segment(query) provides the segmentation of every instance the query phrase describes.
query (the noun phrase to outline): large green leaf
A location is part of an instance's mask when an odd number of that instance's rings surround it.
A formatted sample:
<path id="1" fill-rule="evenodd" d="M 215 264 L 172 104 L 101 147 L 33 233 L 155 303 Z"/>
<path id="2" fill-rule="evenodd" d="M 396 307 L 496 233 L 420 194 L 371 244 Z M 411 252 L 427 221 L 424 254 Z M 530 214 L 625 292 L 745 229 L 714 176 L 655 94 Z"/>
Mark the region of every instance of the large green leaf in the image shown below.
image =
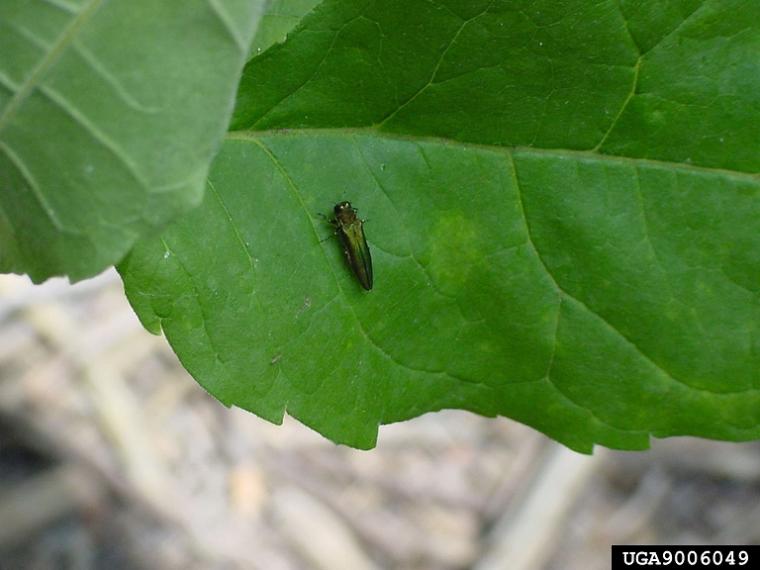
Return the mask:
<path id="1" fill-rule="evenodd" d="M 163 331 L 187 368 L 215 397 L 278 422 L 285 410 L 334 440 L 363 448 L 374 444 L 377 425 L 448 407 L 505 415 L 532 425 L 575 449 L 588 451 L 594 443 L 623 448 L 645 448 L 650 436 L 688 434 L 739 441 L 760 436 L 760 142 L 760 5 L 744 2 L 439 1 L 383 2 L 342 0 L 321 3 L 286 40 L 248 63 L 238 99 L 234 127 L 212 169 L 206 201 L 157 240 L 143 241 L 121 267 L 130 300 L 148 329 Z M 346 198 L 364 215 L 375 267 L 375 290 L 365 293 L 350 274 L 329 225 L 318 216 Z"/>
<path id="2" fill-rule="evenodd" d="M 261 0 L 158 2 L 151 0 L 3 0 L 0 9 L 0 272 L 27 272 L 37 282 L 53 275 L 67 275 L 76 280 L 89 276 L 120 260 L 139 237 L 163 227 L 166 222 L 200 201 L 209 164 L 224 132 L 234 98 L 234 90 L 261 7 Z"/>

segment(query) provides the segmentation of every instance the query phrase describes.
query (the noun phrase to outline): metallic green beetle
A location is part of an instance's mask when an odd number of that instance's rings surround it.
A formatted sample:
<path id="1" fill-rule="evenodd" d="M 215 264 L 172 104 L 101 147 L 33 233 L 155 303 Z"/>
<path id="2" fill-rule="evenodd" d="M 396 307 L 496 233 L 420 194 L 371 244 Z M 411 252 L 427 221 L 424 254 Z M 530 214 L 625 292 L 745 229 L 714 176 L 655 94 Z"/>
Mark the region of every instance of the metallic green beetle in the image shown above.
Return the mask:
<path id="1" fill-rule="evenodd" d="M 363 221 L 357 217 L 357 210 L 347 201 L 338 203 L 334 207 L 334 219 L 330 220 L 335 227 L 345 253 L 349 266 L 365 290 L 371 290 L 373 285 L 373 271 L 370 253 L 363 230 Z"/>

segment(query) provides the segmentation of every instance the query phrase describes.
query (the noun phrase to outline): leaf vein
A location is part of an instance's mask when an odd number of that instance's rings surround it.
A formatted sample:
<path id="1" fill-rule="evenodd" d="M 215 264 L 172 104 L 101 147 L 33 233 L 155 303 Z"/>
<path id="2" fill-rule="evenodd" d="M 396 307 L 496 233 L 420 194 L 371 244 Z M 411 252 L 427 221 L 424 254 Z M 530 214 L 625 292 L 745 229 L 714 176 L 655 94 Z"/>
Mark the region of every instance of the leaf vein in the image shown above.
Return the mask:
<path id="1" fill-rule="evenodd" d="M 320 61 L 315 67 L 311 75 L 306 79 L 295 89 L 285 95 L 275 103 L 256 120 L 250 128 L 252 130 L 273 111 L 285 101 L 294 96 L 299 92 L 315 78 L 323 65 L 334 48 L 338 38 L 345 28 L 354 21 L 362 17 L 361 14 L 343 23 L 342 27 L 336 31 L 327 50 L 326 50 Z"/>
<path id="2" fill-rule="evenodd" d="M 217 0 L 207 0 L 207 3 L 211 10 L 226 32 L 238 48 L 241 54 L 245 55 L 248 50 L 248 43 L 242 38 L 241 38 L 229 14 L 218 4 Z"/>
<path id="3" fill-rule="evenodd" d="M 421 270 L 429 283 L 440 296 L 447 299 L 457 301 L 456 297 L 442 292 L 434 281 L 426 266 L 423 265 L 416 256 L 412 247 L 412 244 L 408 236 L 407 232 L 402 232 L 407 243 L 408 256 Z M 354 144 L 365 167 L 375 183 L 377 187 L 386 198 L 395 212 L 397 219 L 401 219 L 401 215 L 395 203 L 392 199 L 377 175 L 370 166 L 360 146 L 354 138 L 353 140 Z"/>
<path id="4" fill-rule="evenodd" d="M 101 4 L 101 0 L 90 0 L 84 9 L 75 13 L 63 7 L 68 5 L 57 0 L 44 0 L 48 3 L 75 15 L 74 16 L 51 46 L 47 54 L 42 57 L 0 114 L 0 133 L 19 107 L 34 88 L 47 70 L 63 53 L 74 38 L 77 31 L 86 24 Z"/>
<path id="5" fill-rule="evenodd" d="M 631 89 L 616 115 L 613 119 L 610 125 L 597 144 L 590 150 L 593 152 L 598 152 L 619 122 L 628 106 L 635 96 L 639 80 L 639 76 L 642 59 L 642 56 L 639 56 L 634 66 L 634 71 L 632 81 Z"/>
<path id="6" fill-rule="evenodd" d="M 652 51 L 671 37 L 678 33 L 687 23 L 690 23 L 691 18 L 701 10 L 706 4 L 706 2 L 702 2 L 702 4 L 698 6 L 683 19 L 675 28 L 665 35 L 657 42 L 648 49 L 641 53 L 642 56 Z"/>
<path id="7" fill-rule="evenodd" d="M 0 149 L 8 158 L 10 162 L 17 170 L 25 181 L 48 218 L 55 229 L 61 232 L 65 232 L 78 233 L 73 230 L 67 229 L 61 221 L 54 209 L 45 196 L 36 180 L 22 158 L 14 152 L 8 144 L 0 139 Z"/>
<path id="8" fill-rule="evenodd" d="M 78 13 L 77 6 L 69 3 L 63 0 L 39 0 L 43 3 L 50 5 L 63 11 L 73 15 Z"/>
<path id="9" fill-rule="evenodd" d="M 403 103 L 379 121 L 373 125 L 373 128 L 379 129 L 410 104 L 418 97 L 429 87 L 434 84 L 435 78 L 447 54 L 468 24 L 487 13 L 497 0 L 492 0 L 492 2 L 481 12 L 463 21 L 449 42 L 441 52 L 437 61 L 428 80 L 414 93 Z"/>
<path id="10" fill-rule="evenodd" d="M 208 327 L 208 317 L 203 301 L 202 303 L 203 296 L 197 286 L 192 274 L 182 262 L 180 257 L 170 248 L 165 239 L 161 236 L 160 240 L 166 252 L 170 254 L 185 275 L 194 293 L 193 297 L 197 306 L 201 312 L 201 319 L 204 332 L 208 340 L 217 362 L 223 366 L 227 366 L 222 356 L 221 352 Z M 159 319 L 163 322 L 164 316 Z"/>
<path id="11" fill-rule="evenodd" d="M 7 75 L 0 71 L 0 87 L 4 87 L 9 93 L 14 94 L 19 90 L 20 86 L 10 79 Z"/>
<path id="12" fill-rule="evenodd" d="M 728 396 L 759 391 L 756 388 L 751 388 L 729 392 L 721 392 L 693 386 L 673 376 L 670 372 L 644 352 L 634 341 L 624 334 L 602 315 L 592 309 L 581 300 L 568 292 L 561 286 L 548 267 L 535 243 L 524 206 L 521 187 L 515 162 L 511 154 L 509 154 L 509 163 L 519 201 L 519 208 L 523 218 L 528 239 L 534 252 L 547 275 L 551 279 L 558 294 L 574 301 L 590 314 L 596 317 L 606 328 L 614 333 L 639 354 L 641 358 L 658 370 L 671 381 L 693 391 L 705 393 L 714 396 Z"/>
<path id="13" fill-rule="evenodd" d="M 283 130 L 240 130 L 227 132 L 226 138 L 232 140 L 250 140 L 270 135 L 283 137 L 296 136 L 310 136 L 339 135 L 346 136 L 361 135 L 389 140 L 439 143 L 439 144 L 499 152 L 508 155 L 514 152 L 570 159 L 581 159 L 597 161 L 605 161 L 638 165 L 646 165 L 670 170 L 671 169 L 701 174 L 722 175 L 756 183 L 760 182 L 760 173 L 755 173 L 702 165 L 649 158 L 597 153 L 592 150 L 583 150 L 563 148 L 543 148 L 520 145 L 509 146 L 460 140 L 448 137 L 409 135 L 395 132 L 379 131 L 371 127 L 354 128 L 298 128 Z"/>
<path id="14" fill-rule="evenodd" d="M 143 113 L 150 114 L 159 112 L 161 108 L 144 105 L 133 96 L 129 92 L 117 77 L 106 68 L 95 55 L 80 42 L 73 41 L 72 44 L 73 49 L 81 56 L 94 72 L 102 78 L 112 89 L 121 100 L 129 107 L 135 110 Z"/>
<path id="15" fill-rule="evenodd" d="M 616 0 L 616 4 L 622 18 L 625 31 L 631 40 L 639 55 L 641 57 L 642 51 L 628 24 L 628 19 L 624 11 L 623 6 L 621 0 Z"/>
<path id="16" fill-rule="evenodd" d="M 251 275 L 251 289 L 249 293 L 256 302 L 260 310 L 263 310 L 259 297 L 255 289 L 255 283 L 254 279 L 255 273 L 255 269 L 252 254 L 249 247 L 243 239 L 238 226 L 235 222 L 228 207 L 210 179 L 208 179 L 207 183 L 217 201 L 227 217 L 236 239 L 244 253 L 248 261 L 249 267 L 249 271 Z"/>
<path id="17" fill-rule="evenodd" d="M 47 85 L 40 84 L 36 89 L 68 115 L 96 141 L 103 147 L 109 151 L 126 169 L 132 177 L 145 191 L 150 193 L 150 186 L 147 181 L 143 178 L 136 166 L 126 152 L 122 149 L 104 133 L 89 119 L 70 102 L 59 93 Z"/>

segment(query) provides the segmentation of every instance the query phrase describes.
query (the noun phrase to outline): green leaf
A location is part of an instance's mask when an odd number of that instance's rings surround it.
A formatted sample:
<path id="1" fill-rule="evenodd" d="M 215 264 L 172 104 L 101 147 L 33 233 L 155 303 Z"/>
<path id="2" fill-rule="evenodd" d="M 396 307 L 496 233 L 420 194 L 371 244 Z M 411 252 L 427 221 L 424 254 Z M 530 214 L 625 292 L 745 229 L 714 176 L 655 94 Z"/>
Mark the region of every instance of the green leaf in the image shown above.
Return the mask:
<path id="1" fill-rule="evenodd" d="M 731 440 L 754 439 L 760 435 L 760 144 L 760 5 L 743 2 L 414 2 L 324 1 L 280 44 L 248 63 L 238 97 L 235 125 L 213 166 L 205 202 L 156 240 L 143 241 L 120 268 L 130 300 L 148 329 L 163 330 L 185 366 L 216 398 L 279 422 L 286 411 L 337 442 L 371 448 L 378 426 L 447 407 L 519 419 L 577 450 L 589 451 L 593 444 L 632 449 L 647 447 L 650 436 L 691 435 Z M 364 293 L 349 270 L 329 225 L 321 217 L 339 200 L 350 200 L 362 214 L 374 262 L 375 289 Z"/>
<path id="2" fill-rule="evenodd" d="M 210 161 L 220 142 L 230 114 L 235 87 L 261 7 L 259 0 L 164 2 L 145 0 L 38 0 L 33 2 L 5 0 L 0 7 L 0 164 L 0 271 L 27 273 L 37 282 L 54 275 L 68 275 L 73 281 L 93 275 L 121 259 L 139 237 L 156 232 L 177 215 L 200 202 Z"/>

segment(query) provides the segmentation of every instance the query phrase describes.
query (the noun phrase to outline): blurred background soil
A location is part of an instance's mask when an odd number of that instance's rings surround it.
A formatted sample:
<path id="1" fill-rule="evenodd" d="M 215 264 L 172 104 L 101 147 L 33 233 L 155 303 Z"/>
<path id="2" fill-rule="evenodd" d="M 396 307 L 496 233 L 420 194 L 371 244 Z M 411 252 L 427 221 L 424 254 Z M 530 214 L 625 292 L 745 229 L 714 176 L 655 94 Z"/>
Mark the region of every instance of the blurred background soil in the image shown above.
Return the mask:
<path id="1" fill-rule="evenodd" d="M 760 446 L 680 438 L 654 442 L 651 452 L 627 453 L 598 449 L 592 457 L 574 454 L 519 423 L 452 411 L 427 415 L 407 423 L 382 427 L 377 448 L 367 453 L 335 445 L 291 419 L 276 427 L 238 409 L 227 409 L 212 398 L 183 370 L 163 338 L 144 332 L 127 303 L 118 277 L 113 271 L 74 286 L 61 279 L 34 287 L 23 277 L 0 276 L 0 569 L 257 569 L 568 570 L 608 569 L 611 543 L 760 543 Z"/>

